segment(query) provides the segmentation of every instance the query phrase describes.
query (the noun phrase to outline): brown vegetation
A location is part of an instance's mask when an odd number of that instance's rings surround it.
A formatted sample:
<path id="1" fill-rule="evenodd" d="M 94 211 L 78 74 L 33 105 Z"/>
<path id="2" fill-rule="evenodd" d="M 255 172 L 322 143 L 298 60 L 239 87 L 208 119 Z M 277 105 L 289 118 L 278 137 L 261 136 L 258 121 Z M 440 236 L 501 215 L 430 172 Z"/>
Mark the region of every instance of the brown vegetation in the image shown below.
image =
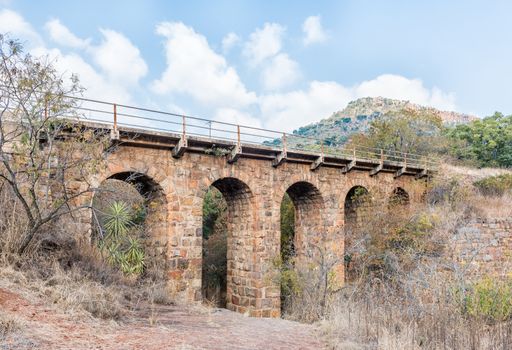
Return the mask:
<path id="1" fill-rule="evenodd" d="M 370 209 L 372 215 L 367 215 L 348 233 L 353 236 L 345 254 L 352 254 L 352 263 L 356 266 L 350 279 L 342 289 L 327 288 L 327 305 L 323 304 L 317 280 L 327 280 L 331 271 L 323 269 L 321 264 L 302 266 L 296 266 L 287 281 L 293 281 L 295 293 L 289 295 L 294 300 L 286 302 L 285 317 L 308 322 L 319 321 L 332 348 L 339 349 L 508 349 L 512 343 L 512 281 L 506 279 L 500 282 L 494 277 L 471 276 L 465 266 L 451 259 L 449 240 L 456 230 L 472 220 L 502 215 L 509 216 L 512 203 L 510 193 L 490 196 L 483 194 L 462 175 L 440 175 L 431 184 L 423 204 L 399 204 L 383 210 L 376 207 Z M 312 298 L 311 291 L 317 291 Z"/>

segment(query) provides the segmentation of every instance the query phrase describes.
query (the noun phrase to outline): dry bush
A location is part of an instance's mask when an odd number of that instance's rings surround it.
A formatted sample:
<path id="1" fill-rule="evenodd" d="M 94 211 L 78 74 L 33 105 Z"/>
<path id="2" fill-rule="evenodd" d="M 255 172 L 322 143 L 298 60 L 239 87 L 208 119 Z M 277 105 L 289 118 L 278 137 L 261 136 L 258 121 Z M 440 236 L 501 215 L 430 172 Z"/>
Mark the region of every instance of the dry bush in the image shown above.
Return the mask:
<path id="1" fill-rule="evenodd" d="M 448 176 L 432 182 L 424 204 L 411 203 L 407 206 L 396 206 L 391 211 L 378 209 L 387 206 L 378 206 L 352 229 L 352 246 L 347 247 L 349 253 L 353 253 L 354 277 L 339 291 L 328 293 L 327 305 L 322 305 L 319 298 L 305 298 L 303 292 L 300 302 L 285 302 L 285 315 L 306 322 L 318 320 L 331 348 L 342 349 L 509 349 L 512 344 L 512 324 L 507 296 L 510 291 L 503 284 L 474 282 L 465 267 L 457 264 L 452 258 L 450 252 L 450 238 L 457 230 L 475 219 L 489 217 L 509 217 L 510 196 L 486 197 L 479 193 L 470 182 L 457 176 Z M 307 279 L 297 279 L 298 290 L 302 292 L 317 284 L 318 276 L 295 272 Z"/>
<path id="2" fill-rule="evenodd" d="M 30 290 L 37 293 L 45 299 L 72 314 L 79 316 L 91 315 L 98 318 L 119 320 L 126 311 L 142 301 L 158 304 L 172 304 L 173 296 L 166 284 L 161 282 L 165 272 L 165 266 L 154 264 L 138 279 L 125 277 L 122 273 L 107 263 L 95 245 L 84 242 L 79 243 L 71 238 L 64 225 L 53 223 L 46 226 L 40 233 L 40 239 L 28 249 L 24 255 L 20 256 L 9 247 L 16 246 L 20 228 L 25 222 L 23 212 L 18 210 L 17 205 L 8 188 L 0 189 L 0 279 L 9 286 L 19 286 L 18 290 Z"/>
<path id="3" fill-rule="evenodd" d="M 95 317 L 105 319 L 119 319 L 123 313 L 122 300 L 122 294 L 119 289 L 122 286 L 110 285 L 104 285 L 91 279 L 84 275 L 83 270 L 75 268 L 65 271 L 60 266 L 55 264 L 52 276 L 43 283 L 41 290 L 44 296 L 53 302 L 59 304 L 67 311 L 73 313 L 77 311 L 85 310 Z"/>
<path id="4" fill-rule="evenodd" d="M 21 329 L 22 327 L 22 323 L 15 317 L 0 310 L 0 340 L 1 340 L 11 333 L 15 332 Z"/>

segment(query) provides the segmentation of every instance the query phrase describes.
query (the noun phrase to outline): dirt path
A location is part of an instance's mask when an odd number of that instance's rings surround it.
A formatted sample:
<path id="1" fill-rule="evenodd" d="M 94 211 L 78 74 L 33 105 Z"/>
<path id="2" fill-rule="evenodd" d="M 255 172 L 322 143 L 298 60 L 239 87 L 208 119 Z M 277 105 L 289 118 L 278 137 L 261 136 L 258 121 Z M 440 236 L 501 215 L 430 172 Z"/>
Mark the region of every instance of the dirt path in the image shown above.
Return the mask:
<path id="1" fill-rule="evenodd" d="M 0 349 L 155 349 L 318 349 L 325 348 L 314 326 L 306 325 L 280 319 L 261 319 L 251 318 L 222 309 L 189 308 L 177 306 L 142 307 L 134 311 L 119 324 L 88 318 L 79 320 L 38 300 L 31 302 L 19 295 L 5 289 L 0 289 L 0 310 L 16 316 L 22 324 L 21 329 L 0 340 Z"/>

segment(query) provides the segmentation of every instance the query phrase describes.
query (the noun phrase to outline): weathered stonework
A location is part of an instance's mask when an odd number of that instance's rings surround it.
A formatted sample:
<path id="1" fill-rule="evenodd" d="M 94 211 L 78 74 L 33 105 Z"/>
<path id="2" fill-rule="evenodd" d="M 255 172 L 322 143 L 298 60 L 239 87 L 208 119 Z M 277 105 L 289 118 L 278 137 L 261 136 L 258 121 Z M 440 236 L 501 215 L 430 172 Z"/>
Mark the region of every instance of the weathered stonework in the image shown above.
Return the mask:
<path id="1" fill-rule="evenodd" d="M 475 220 L 467 225 L 457 230 L 456 234 L 451 237 L 450 247 L 453 260 L 463 268 L 466 275 L 470 277 L 474 277 L 478 278 L 484 275 L 500 276 L 504 277 L 510 274 L 512 266 L 512 218 L 504 218 L 500 219 L 487 219 Z"/>
<path id="2" fill-rule="evenodd" d="M 280 206 L 284 195 L 287 191 L 296 206 L 296 247 L 299 252 L 308 249 L 308 244 L 321 236 L 343 261 L 344 243 L 344 211 L 347 194 L 353 186 L 361 186 L 367 189 L 373 198 L 387 200 L 399 186 L 408 193 L 410 201 L 419 201 L 425 188 L 425 183 L 410 176 L 394 177 L 393 173 L 382 172 L 375 176 L 370 176 L 368 171 L 354 170 L 345 173 L 339 168 L 321 166 L 312 172 L 309 164 L 286 162 L 275 168 L 269 160 L 242 158 L 230 165 L 224 157 L 201 153 L 186 152 L 180 159 L 173 158 L 169 149 L 122 145 L 109 156 L 107 169 L 95 177 L 93 184 L 98 187 L 105 179 L 127 172 L 141 174 L 152 181 L 155 191 L 155 204 L 148 218 L 150 225 L 149 231 L 156 248 L 163 250 L 167 260 L 169 280 L 184 301 L 201 301 L 202 235 L 202 213 L 203 199 L 209 187 L 214 186 L 222 192 L 228 204 L 228 239 L 227 256 L 228 264 L 227 307 L 232 310 L 258 317 L 278 317 L 280 313 L 280 288 L 269 277 L 273 272 L 273 262 L 280 252 Z M 337 268 L 340 284 L 344 278 L 343 263 Z"/>

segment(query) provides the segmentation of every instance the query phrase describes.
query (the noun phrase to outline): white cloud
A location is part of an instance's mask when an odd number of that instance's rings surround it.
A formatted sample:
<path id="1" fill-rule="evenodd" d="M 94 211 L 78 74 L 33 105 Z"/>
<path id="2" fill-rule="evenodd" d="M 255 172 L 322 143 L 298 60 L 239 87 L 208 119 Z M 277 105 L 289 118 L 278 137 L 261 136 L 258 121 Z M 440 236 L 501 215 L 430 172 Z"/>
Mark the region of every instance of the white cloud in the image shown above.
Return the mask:
<path id="1" fill-rule="evenodd" d="M 372 80 L 364 81 L 353 87 L 353 93 L 355 98 L 364 97 L 376 97 L 380 96 L 394 99 L 407 100 L 418 104 L 430 106 L 444 110 L 455 110 L 455 97 L 453 93 L 445 93 L 435 87 L 431 89 L 426 88 L 420 79 L 409 79 L 399 75 L 387 74 L 383 74 Z"/>
<path id="2" fill-rule="evenodd" d="M 350 90 L 334 82 L 326 82 L 312 81 L 307 90 L 299 90 L 281 94 L 272 94 L 261 97 L 260 104 L 261 114 L 266 117 L 265 126 L 271 129 L 290 131 L 299 127 L 328 116 L 339 109 L 350 101 L 351 95 Z"/>
<path id="3" fill-rule="evenodd" d="M 91 56 L 93 60 L 107 77 L 107 80 L 119 86 L 133 86 L 138 84 L 139 80 L 147 74 L 148 68 L 137 47 L 132 44 L 130 40 L 120 33 L 109 29 L 100 29 L 103 38 L 101 43 L 96 46 L 91 44 L 91 39 L 81 39 L 74 34 L 64 25 L 57 18 L 46 23 L 45 27 L 49 34 L 51 39 L 60 45 L 76 49 L 81 49 Z M 88 78 L 82 77 L 82 80 Z"/>
<path id="4" fill-rule="evenodd" d="M 24 18 L 17 13 L 10 10 L 5 9 L 0 11 L 0 33 L 4 34 L 7 33 L 11 36 L 12 39 L 17 39 L 21 40 L 25 47 L 29 49 L 35 47 L 39 46 L 43 44 L 42 40 L 38 33 L 34 30 L 30 24 L 24 20 Z"/>
<path id="5" fill-rule="evenodd" d="M 51 39 L 58 44 L 64 46 L 74 48 L 84 48 L 88 47 L 90 43 L 90 39 L 82 39 L 73 34 L 72 32 L 57 19 L 53 19 L 45 24 L 45 28 L 49 34 Z"/>
<path id="6" fill-rule="evenodd" d="M 307 46 L 311 44 L 323 42 L 327 40 L 327 35 L 322 26 L 320 16 L 310 16 L 303 22 L 302 29 L 305 35 L 303 41 L 304 45 Z"/>
<path id="7" fill-rule="evenodd" d="M 261 119 L 253 116 L 250 113 L 241 111 L 231 108 L 218 108 L 214 116 L 214 120 L 222 122 L 225 122 L 234 124 L 247 126 L 259 128 L 263 127 Z M 228 129 L 225 127 L 226 131 Z"/>
<path id="8" fill-rule="evenodd" d="M 107 29 L 100 29 L 101 32 L 104 37 L 102 43 L 98 46 L 90 49 L 92 55 L 95 62 L 100 66 L 104 73 L 108 75 L 109 79 L 123 85 L 136 85 L 140 79 L 147 74 L 148 68 L 145 62 L 141 57 L 139 49 L 132 44 L 124 35 L 115 31 Z"/>
<path id="9" fill-rule="evenodd" d="M 334 112 L 343 109 L 347 103 L 358 98 L 367 97 L 383 97 L 410 101 L 421 105 L 430 106 L 444 110 L 456 110 L 454 93 L 446 93 L 435 87 L 430 89 L 424 86 L 422 81 L 418 79 L 410 79 L 397 75 L 386 74 L 369 81 L 364 81 L 351 87 L 346 87 L 335 82 L 324 82 L 314 81 L 310 83 L 308 89 L 282 93 L 269 94 L 261 97 L 260 102 L 261 115 L 265 117 L 264 124 L 266 128 L 289 131 L 327 117 Z"/>
<path id="10" fill-rule="evenodd" d="M 128 103 L 132 101 L 129 89 L 125 86 L 109 79 L 105 75 L 100 73 L 90 64 L 85 61 L 79 54 L 75 53 L 63 54 L 58 48 L 48 49 L 44 47 L 35 48 L 31 53 L 35 56 L 40 56 L 47 55 L 50 60 L 54 61 L 57 69 L 63 74 L 65 79 L 70 77 L 73 74 L 77 75 L 80 81 L 80 84 L 86 88 L 86 93 L 87 97 L 116 102 L 121 102 Z"/>
<path id="11" fill-rule="evenodd" d="M 273 57 L 271 61 L 263 71 L 262 75 L 263 85 L 267 90 L 274 90 L 293 85 L 299 78 L 301 74 L 298 64 L 294 61 L 285 53 L 281 53 L 274 57 Z"/>
<path id="12" fill-rule="evenodd" d="M 89 40 L 82 40 L 74 34 L 57 19 L 47 22 L 45 26 L 50 38 L 58 44 L 71 48 L 72 52 L 64 54 L 61 50 L 49 47 L 35 29 L 16 12 L 3 9 L 0 13 L 0 32 L 9 32 L 13 38 L 18 38 L 24 41 L 26 50 L 36 57 L 47 56 L 53 62 L 56 69 L 66 78 L 76 73 L 80 80 L 80 84 L 87 89 L 86 94 L 89 97 L 124 103 L 132 103 L 132 89 L 136 88 L 135 83 L 142 75 L 146 74 L 147 68 L 143 60 L 138 57 L 138 51 L 122 34 L 107 30 L 103 31 L 104 41 L 98 46 L 92 46 Z M 91 56 L 98 67 L 87 61 L 85 55 Z M 118 57 L 114 59 L 112 53 L 117 52 Z"/>
<path id="13" fill-rule="evenodd" d="M 153 83 L 153 89 L 157 94 L 176 93 L 182 93 L 190 96 L 200 103 L 211 106 L 230 106 L 237 107 L 246 106 L 256 102 L 256 94 L 247 91 L 234 68 L 228 65 L 224 57 L 218 54 L 211 49 L 205 37 L 197 33 L 191 28 L 180 22 L 163 22 L 157 26 L 157 33 L 166 38 L 165 44 L 167 67 L 161 77 Z"/>
<path id="14" fill-rule="evenodd" d="M 230 32 L 222 39 L 222 49 L 224 53 L 226 53 L 230 51 L 232 47 L 234 47 L 240 40 L 240 38 L 236 33 Z"/>
<path id="15" fill-rule="evenodd" d="M 245 45 L 244 54 L 249 60 L 251 64 L 256 65 L 262 62 L 262 61 L 275 55 L 281 50 L 282 44 L 282 40 L 285 30 L 284 26 L 274 23 L 265 23 L 262 29 L 257 29 L 252 33 L 250 35 L 249 40 Z"/>

